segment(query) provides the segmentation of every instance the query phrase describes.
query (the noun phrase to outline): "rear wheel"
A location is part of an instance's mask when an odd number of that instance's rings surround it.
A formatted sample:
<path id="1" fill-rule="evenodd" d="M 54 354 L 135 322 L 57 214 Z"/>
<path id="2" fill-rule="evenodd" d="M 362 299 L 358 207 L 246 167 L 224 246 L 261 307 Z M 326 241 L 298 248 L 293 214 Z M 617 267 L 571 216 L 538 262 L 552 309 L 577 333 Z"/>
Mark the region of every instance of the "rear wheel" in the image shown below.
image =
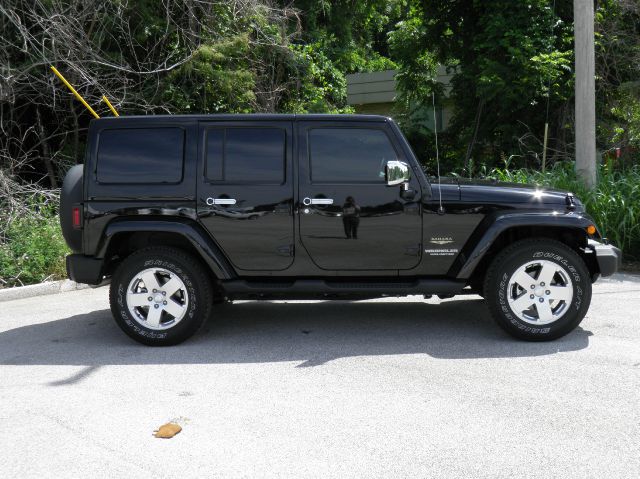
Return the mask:
<path id="1" fill-rule="evenodd" d="M 125 333 L 140 343 L 153 346 L 161 346 L 178 344 L 193 335 L 202 325 L 210 313 L 212 302 L 212 285 L 206 271 L 192 256 L 176 248 L 158 247 L 150 247 L 133 253 L 120 264 L 112 279 L 110 291 L 110 302 L 113 315 L 116 322 Z"/>
<path id="2" fill-rule="evenodd" d="M 519 241 L 508 247 L 494 259 L 485 278 L 484 291 L 491 313 L 499 325 L 512 335 L 521 339 L 535 341 L 552 340 L 567 334 L 578 326 L 586 314 L 591 300 L 591 284 L 589 272 L 583 260 L 571 249 L 558 241 L 540 238 Z"/>

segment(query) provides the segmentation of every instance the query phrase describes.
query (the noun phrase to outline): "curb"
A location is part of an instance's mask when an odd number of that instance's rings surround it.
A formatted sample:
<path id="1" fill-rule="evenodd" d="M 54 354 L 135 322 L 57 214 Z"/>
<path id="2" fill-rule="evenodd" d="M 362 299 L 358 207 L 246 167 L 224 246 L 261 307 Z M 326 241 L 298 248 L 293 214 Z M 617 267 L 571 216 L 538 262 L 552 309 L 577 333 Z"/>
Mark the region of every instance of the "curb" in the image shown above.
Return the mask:
<path id="1" fill-rule="evenodd" d="M 26 286 L 0 289 L 0 302 L 9 301 L 18 299 L 29 298 L 37 296 L 48 295 L 84 289 L 89 288 L 89 285 L 77 283 L 67 279 L 68 280 L 55 281 Z"/>
<path id="2" fill-rule="evenodd" d="M 624 271 L 620 271 L 622 272 L 618 272 L 611 276 L 603 278 L 599 278 L 596 283 L 612 283 L 628 281 L 631 282 L 640 282 L 640 275 L 636 272 Z"/>

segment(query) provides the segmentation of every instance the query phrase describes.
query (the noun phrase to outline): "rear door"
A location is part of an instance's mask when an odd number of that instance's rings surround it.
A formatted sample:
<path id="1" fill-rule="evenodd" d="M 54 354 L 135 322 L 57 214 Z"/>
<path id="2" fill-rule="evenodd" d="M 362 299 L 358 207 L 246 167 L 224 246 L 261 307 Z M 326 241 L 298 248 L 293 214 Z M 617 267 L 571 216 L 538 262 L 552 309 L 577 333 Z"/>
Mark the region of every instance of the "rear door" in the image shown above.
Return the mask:
<path id="1" fill-rule="evenodd" d="M 299 123 L 300 160 L 299 177 L 299 229 L 302 243 L 316 265 L 324 270 L 364 270 L 394 271 L 413 268 L 419 263 L 421 255 L 421 242 L 420 185 L 416 178 L 410 179 L 409 188 L 417 193 L 410 200 L 402 191 L 403 185 L 387 186 L 385 179 L 385 163 L 392 160 L 408 161 L 398 146 L 393 133 L 384 122 L 335 122 L 310 121 Z"/>
<path id="2" fill-rule="evenodd" d="M 293 218 L 292 123 L 285 121 L 244 121 L 240 122 L 200 122 L 200 159 L 197 206 L 199 219 L 236 268 L 248 271 L 275 271 L 287 269 L 293 262 L 294 227 Z"/>

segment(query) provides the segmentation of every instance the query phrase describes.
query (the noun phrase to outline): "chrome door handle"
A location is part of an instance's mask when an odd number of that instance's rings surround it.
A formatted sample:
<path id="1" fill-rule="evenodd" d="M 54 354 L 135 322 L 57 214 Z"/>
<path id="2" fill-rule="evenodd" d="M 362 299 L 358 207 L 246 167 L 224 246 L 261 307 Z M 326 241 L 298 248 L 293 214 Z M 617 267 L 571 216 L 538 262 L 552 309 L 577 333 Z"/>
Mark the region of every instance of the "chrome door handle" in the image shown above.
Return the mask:
<path id="1" fill-rule="evenodd" d="M 308 197 L 303 198 L 303 203 L 305 206 L 314 205 L 332 205 L 334 201 L 333 199 L 327 198 L 314 198 L 312 199 Z"/>
<path id="2" fill-rule="evenodd" d="M 206 203 L 208 206 L 217 205 L 235 205 L 237 201 L 236 199 L 228 198 L 215 198 L 209 197 L 206 199 Z"/>

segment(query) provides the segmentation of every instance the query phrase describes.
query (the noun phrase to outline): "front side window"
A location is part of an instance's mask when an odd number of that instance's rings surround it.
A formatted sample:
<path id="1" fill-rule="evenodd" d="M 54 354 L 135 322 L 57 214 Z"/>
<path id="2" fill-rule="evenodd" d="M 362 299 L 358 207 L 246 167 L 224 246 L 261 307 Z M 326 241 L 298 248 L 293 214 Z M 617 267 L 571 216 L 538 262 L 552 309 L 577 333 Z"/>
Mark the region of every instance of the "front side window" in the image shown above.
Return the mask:
<path id="1" fill-rule="evenodd" d="M 98 183 L 125 184 L 150 184 L 179 183 L 183 176 L 184 148 L 184 130 L 180 128 L 162 127 L 158 128 L 145 128 L 109 129 L 100 131 L 97 158 L 96 174 Z"/>
<path id="2" fill-rule="evenodd" d="M 385 166 L 387 161 L 398 159 L 396 153 L 387 135 L 383 130 L 370 128 L 319 128 L 308 131 L 309 152 L 311 167 L 311 182 L 316 183 L 383 183 L 385 179 Z"/>
<path id="3" fill-rule="evenodd" d="M 227 128 L 212 128 L 206 131 L 206 158 L 205 177 L 211 181 L 221 181 L 233 183 L 246 183 L 280 184 L 284 182 L 285 168 L 285 130 L 278 128 L 258 128 L 231 127 Z"/>

